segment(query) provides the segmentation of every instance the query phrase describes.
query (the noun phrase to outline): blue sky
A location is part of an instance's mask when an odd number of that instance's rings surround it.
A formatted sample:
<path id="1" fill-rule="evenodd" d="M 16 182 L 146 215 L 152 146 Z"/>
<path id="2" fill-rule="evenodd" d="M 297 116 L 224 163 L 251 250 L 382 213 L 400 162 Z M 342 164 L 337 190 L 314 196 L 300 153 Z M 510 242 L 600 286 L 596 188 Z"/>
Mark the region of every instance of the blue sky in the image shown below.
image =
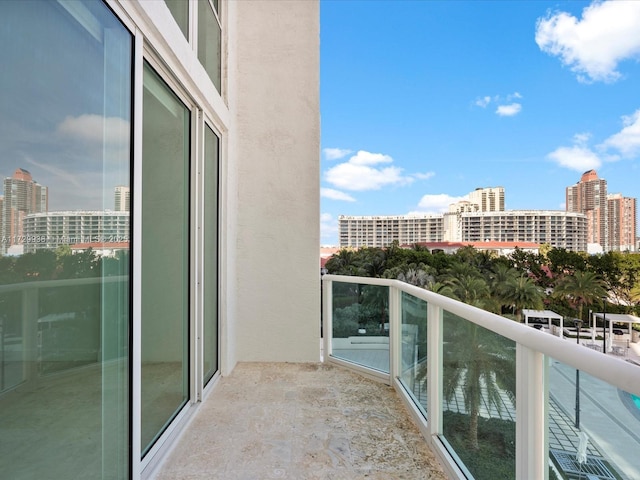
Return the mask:
<path id="1" fill-rule="evenodd" d="M 476 188 L 504 186 L 506 209 L 565 210 L 565 188 L 576 183 L 584 171 L 594 168 L 608 182 L 608 192 L 640 198 L 640 1 L 565 2 L 503 0 L 391 1 L 321 0 L 321 113 L 322 117 L 321 210 L 322 245 L 336 245 L 338 215 L 394 215 L 441 212 Z"/>

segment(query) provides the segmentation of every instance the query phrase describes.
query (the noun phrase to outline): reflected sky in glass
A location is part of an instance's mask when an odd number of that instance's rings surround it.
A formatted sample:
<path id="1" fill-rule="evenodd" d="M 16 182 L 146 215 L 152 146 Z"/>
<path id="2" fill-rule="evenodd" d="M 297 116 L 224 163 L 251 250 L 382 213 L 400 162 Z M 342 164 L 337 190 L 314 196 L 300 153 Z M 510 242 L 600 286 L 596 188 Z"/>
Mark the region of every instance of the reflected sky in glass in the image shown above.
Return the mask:
<path id="1" fill-rule="evenodd" d="M 129 185 L 130 95 L 122 71 L 131 67 L 131 48 L 122 48 L 128 35 L 99 2 L 37 2 L 36 9 L 33 2 L 1 1 L 0 6 L 0 46 L 0 60 L 3 70 L 0 83 L 0 178 L 10 177 L 18 167 L 30 171 L 34 180 L 49 189 L 49 211 L 64 210 L 101 210 L 114 208 L 114 188 L 118 185 Z M 66 22 L 64 28 L 49 19 L 54 17 Z"/>

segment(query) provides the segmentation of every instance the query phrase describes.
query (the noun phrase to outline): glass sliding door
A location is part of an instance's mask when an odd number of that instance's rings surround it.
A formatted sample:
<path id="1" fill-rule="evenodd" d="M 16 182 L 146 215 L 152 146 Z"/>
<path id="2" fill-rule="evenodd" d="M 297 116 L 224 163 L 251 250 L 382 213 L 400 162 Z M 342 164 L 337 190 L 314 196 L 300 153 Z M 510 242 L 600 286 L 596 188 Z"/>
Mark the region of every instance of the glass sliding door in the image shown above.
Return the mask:
<path id="1" fill-rule="evenodd" d="M 203 271 L 204 275 L 203 306 L 203 369 L 204 375 L 203 384 L 207 383 L 213 376 L 218 369 L 218 241 L 218 177 L 219 139 L 209 127 L 205 125 L 204 145 L 204 222 L 203 226 L 204 236 Z"/>
<path id="2" fill-rule="evenodd" d="M 142 285 L 141 416 L 141 449 L 144 456 L 189 398 L 189 165 L 190 111 L 146 62 L 144 67 L 143 122 L 142 207 L 142 267 L 141 278 Z"/>
<path id="3" fill-rule="evenodd" d="M 0 1 L 0 179 L 0 322 L 0 478 L 61 478 L 123 479 L 129 477 L 129 205 L 116 208 L 116 191 L 129 192 L 131 162 L 132 36 L 101 1 Z M 106 225 L 118 225 L 116 233 Z"/>

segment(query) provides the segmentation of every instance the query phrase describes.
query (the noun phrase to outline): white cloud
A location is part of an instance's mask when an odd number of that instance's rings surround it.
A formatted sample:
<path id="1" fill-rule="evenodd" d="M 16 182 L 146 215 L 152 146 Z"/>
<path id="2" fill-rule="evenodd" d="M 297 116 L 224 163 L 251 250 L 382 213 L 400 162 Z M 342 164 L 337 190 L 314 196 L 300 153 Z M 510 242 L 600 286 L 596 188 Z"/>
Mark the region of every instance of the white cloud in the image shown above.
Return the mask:
<path id="1" fill-rule="evenodd" d="M 580 82 L 595 81 L 614 82 L 622 75 L 617 71 L 618 64 L 627 59 L 640 58 L 640 1 L 594 1 L 591 5 L 583 10 L 581 20 L 566 12 L 548 13 L 546 17 L 537 19 L 535 40 L 542 51 L 560 58 L 563 64 L 571 68 L 577 75 Z"/>
<path id="2" fill-rule="evenodd" d="M 449 205 L 467 199 L 467 197 L 455 197 L 445 194 L 427 194 L 422 197 L 418 205 L 420 212 L 418 213 L 444 213 L 448 211 Z"/>
<path id="3" fill-rule="evenodd" d="M 521 104 L 517 103 L 513 103 L 508 105 L 501 105 L 497 108 L 495 113 L 500 116 L 515 116 L 520 112 L 522 108 Z"/>
<path id="4" fill-rule="evenodd" d="M 476 98 L 475 105 L 480 107 L 483 108 L 487 107 L 490 103 L 491 101 L 491 97 L 489 96 L 485 96 L 477 99 Z"/>
<path id="5" fill-rule="evenodd" d="M 354 191 L 377 190 L 386 186 L 398 186 L 410 184 L 414 181 L 414 177 L 402 175 L 403 169 L 395 166 L 380 167 L 379 164 L 388 164 L 394 162 L 391 156 L 363 151 L 358 151 L 356 155 L 352 156 L 347 162 L 341 163 L 331 168 L 325 172 L 325 178 L 327 182 L 340 189 Z"/>
<path id="6" fill-rule="evenodd" d="M 356 165 L 375 165 L 381 163 L 392 163 L 393 161 L 392 157 L 382 154 L 377 153 L 373 153 L 360 150 L 356 154 L 350 158 L 349 163 Z"/>
<path id="7" fill-rule="evenodd" d="M 77 117 L 67 117 L 59 124 L 57 129 L 58 133 L 71 138 L 89 143 L 100 144 L 104 143 L 108 145 L 117 146 L 127 146 L 130 138 L 130 125 L 128 121 L 118 117 L 104 117 L 99 115 L 89 114 L 85 114 Z"/>
<path id="8" fill-rule="evenodd" d="M 428 172 L 424 173 L 417 173 L 410 175 L 413 177 L 419 180 L 427 180 L 435 176 L 435 172 Z"/>
<path id="9" fill-rule="evenodd" d="M 322 213 L 320 217 L 320 224 L 321 238 L 330 238 L 334 240 L 334 242 L 337 237 L 338 231 L 338 220 L 334 219 L 332 215 L 328 213 Z"/>
<path id="10" fill-rule="evenodd" d="M 612 148 L 619 151 L 624 157 L 633 157 L 640 153 L 640 109 L 639 109 L 631 115 L 622 117 L 624 127 L 621 131 L 611 136 L 602 143 L 599 147 L 608 148 Z"/>
<path id="11" fill-rule="evenodd" d="M 327 188 L 321 188 L 321 197 L 330 199 L 335 200 L 352 202 L 356 201 L 354 197 L 338 190 Z"/>
<path id="12" fill-rule="evenodd" d="M 352 150 L 347 149 L 333 148 L 325 148 L 323 151 L 326 159 L 331 160 L 336 160 L 344 157 L 352 153 Z"/>
<path id="13" fill-rule="evenodd" d="M 596 169 L 600 167 L 602 162 L 599 156 L 587 147 L 582 145 L 575 145 L 571 147 L 560 147 L 548 154 L 548 157 L 562 167 L 570 169 L 575 171 L 582 172 L 592 169 Z"/>
<path id="14" fill-rule="evenodd" d="M 580 145 L 586 145 L 590 139 L 591 138 L 591 134 L 587 132 L 583 133 L 579 133 L 574 135 L 573 140 L 575 144 Z"/>
<path id="15" fill-rule="evenodd" d="M 482 108 L 486 108 L 489 104 L 494 103 L 506 103 L 511 102 L 511 105 L 499 106 L 495 113 L 502 115 L 514 115 L 520 111 L 521 105 L 512 101 L 515 99 L 523 99 L 522 95 L 518 91 L 511 93 L 504 96 L 499 95 L 478 97 L 474 102 L 474 106 L 475 105 Z M 509 111 L 509 107 L 514 108 L 518 108 L 516 112 L 503 114 L 502 111 Z"/>

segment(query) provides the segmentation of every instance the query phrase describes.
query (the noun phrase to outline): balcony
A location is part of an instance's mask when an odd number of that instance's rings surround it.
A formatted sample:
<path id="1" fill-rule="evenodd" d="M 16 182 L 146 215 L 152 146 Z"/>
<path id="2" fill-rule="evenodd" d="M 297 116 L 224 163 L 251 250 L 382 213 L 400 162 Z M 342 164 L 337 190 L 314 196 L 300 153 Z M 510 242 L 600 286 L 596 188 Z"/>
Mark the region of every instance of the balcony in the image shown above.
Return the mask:
<path id="1" fill-rule="evenodd" d="M 153 477 L 158 480 L 181 479 L 354 479 L 443 479 L 447 478 L 392 388 L 342 368 L 326 364 L 284 364 L 244 363 L 237 366 L 231 375 L 222 379 L 205 400 L 169 457 Z"/>
<path id="2" fill-rule="evenodd" d="M 632 362 L 640 355 L 640 345 L 631 343 L 628 357 L 607 355 L 422 289 L 394 280 L 325 275 L 323 282 L 324 364 L 240 364 L 229 377 L 221 379 L 192 419 L 170 457 L 155 474 L 155 478 L 401 478 L 634 479 L 640 477 L 640 367 Z"/>

